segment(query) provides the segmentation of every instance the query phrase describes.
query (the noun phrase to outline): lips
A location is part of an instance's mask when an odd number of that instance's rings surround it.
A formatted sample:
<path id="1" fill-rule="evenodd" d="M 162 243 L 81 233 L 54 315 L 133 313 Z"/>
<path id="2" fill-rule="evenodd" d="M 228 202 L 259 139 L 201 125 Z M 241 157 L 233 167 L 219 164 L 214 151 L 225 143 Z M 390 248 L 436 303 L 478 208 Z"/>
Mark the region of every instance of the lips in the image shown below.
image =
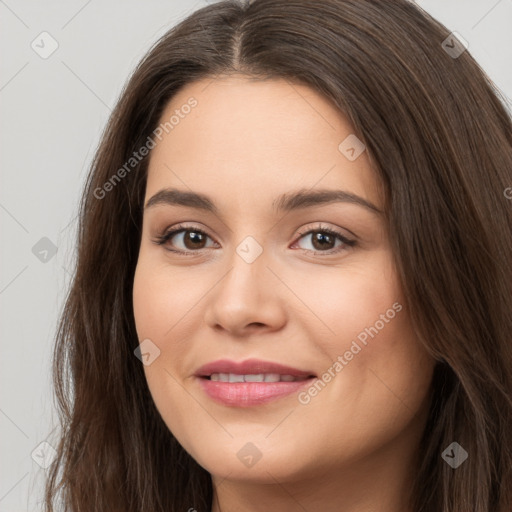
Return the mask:
<path id="1" fill-rule="evenodd" d="M 251 359 L 239 363 L 227 360 L 221 360 L 206 364 L 197 370 L 195 375 L 202 390 L 213 400 L 225 406 L 234 407 L 248 407 L 262 405 L 280 399 L 297 392 L 312 382 L 317 377 L 311 372 L 271 362 Z"/>

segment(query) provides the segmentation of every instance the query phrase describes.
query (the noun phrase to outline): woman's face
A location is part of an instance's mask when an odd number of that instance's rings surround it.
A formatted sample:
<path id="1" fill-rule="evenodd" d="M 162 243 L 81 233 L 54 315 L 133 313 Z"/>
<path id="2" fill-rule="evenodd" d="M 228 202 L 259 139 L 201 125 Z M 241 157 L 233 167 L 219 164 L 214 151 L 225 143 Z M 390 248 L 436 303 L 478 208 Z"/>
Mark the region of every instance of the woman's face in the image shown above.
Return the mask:
<path id="1" fill-rule="evenodd" d="M 426 415 L 433 362 L 415 338 L 399 284 L 383 215 L 383 195 L 365 150 L 355 138 L 351 125 L 329 102 L 309 88 L 278 80 L 256 81 L 234 76 L 203 80 L 184 87 L 168 105 L 160 121 L 168 126 L 159 130 L 149 161 L 142 238 L 133 291 L 135 322 L 145 361 L 145 374 L 154 402 L 170 431 L 199 464 L 214 475 L 262 482 L 289 481 L 328 469 L 340 471 L 383 458 L 410 461 L 422 431 Z M 220 360 L 229 363 L 201 370 L 202 366 Z M 233 365 L 249 360 L 260 360 L 241 368 Z M 266 365 L 261 361 L 291 367 L 284 369 Z"/>

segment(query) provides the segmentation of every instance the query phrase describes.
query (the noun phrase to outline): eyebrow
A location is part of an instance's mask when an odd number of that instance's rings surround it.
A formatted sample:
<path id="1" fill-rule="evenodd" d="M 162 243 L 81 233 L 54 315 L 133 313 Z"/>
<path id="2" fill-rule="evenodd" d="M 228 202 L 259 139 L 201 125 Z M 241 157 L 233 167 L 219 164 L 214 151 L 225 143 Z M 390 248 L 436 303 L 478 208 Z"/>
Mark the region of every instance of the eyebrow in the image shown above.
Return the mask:
<path id="1" fill-rule="evenodd" d="M 288 212 L 303 209 L 310 207 L 337 202 L 343 202 L 357 205 L 363 207 L 373 213 L 378 214 L 384 213 L 372 203 L 365 199 L 355 194 L 342 190 L 326 189 L 314 190 L 302 189 L 292 193 L 280 195 L 272 204 L 272 208 L 276 213 L 281 211 Z M 144 208 L 147 209 L 157 205 L 177 205 L 199 209 L 218 215 L 219 211 L 212 199 L 203 194 L 189 191 L 184 191 L 176 189 L 167 188 L 159 191 L 148 200 Z"/>

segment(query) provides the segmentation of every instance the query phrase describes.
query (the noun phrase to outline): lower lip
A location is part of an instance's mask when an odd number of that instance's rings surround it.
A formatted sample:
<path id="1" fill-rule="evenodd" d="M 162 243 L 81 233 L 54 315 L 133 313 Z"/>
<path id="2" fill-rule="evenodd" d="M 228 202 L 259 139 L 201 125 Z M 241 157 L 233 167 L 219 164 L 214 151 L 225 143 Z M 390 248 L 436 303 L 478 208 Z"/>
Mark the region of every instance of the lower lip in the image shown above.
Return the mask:
<path id="1" fill-rule="evenodd" d="M 264 404 L 278 399 L 298 391 L 302 388 L 311 384 L 315 378 L 311 378 L 299 381 L 285 382 L 252 382 L 234 383 L 214 381 L 204 378 L 199 378 L 200 385 L 207 395 L 214 400 L 224 405 L 236 407 L 247 407 Z"/>

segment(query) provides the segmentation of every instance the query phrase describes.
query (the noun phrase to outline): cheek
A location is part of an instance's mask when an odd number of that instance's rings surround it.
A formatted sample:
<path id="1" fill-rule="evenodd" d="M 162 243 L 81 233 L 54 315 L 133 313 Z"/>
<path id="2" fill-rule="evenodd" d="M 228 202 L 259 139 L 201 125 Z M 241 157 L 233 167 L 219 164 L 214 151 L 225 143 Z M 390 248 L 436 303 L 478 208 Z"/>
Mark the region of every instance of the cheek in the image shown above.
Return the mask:
<path id="1" fill-rule="evenodd" d="M 158 347 L 159 354 L 150 365 L 144 365 L 146 380 L 157 409 L 169 428 L 180 428 L 182 418 L 187 418 L 187 414 L 197 414 L 197 409 L 179 381 L 185 376 L 177 373 L 185 368 L 184 359 L 191 346 L 187 341 L 189 334 L 197 324 L 197 320 L 194 316 L 193 308 L 204 292 L 194 280 L 187 269 L 175 269 L 151 259 L 142 249 L 135 273 L 133 288 L 133 305 L 136 328 L 139 342 L 149 339 Z M 180 410 L 184 415 L 171 414 L 176 410 Z M 185 343 L 179 343 L 182 338 Z"/>
<path id="2" fill-rule="evenodd" d="M 146 257 L 142 253 L 135 272 L 133 290 L 133 305 L 136 328 L 139 342 L 149 339 L 159 348 L 160 354 L 150 366 L 144 366 L 149 381 L 158 370 L 160 377 L 166 378 L 162 372 L 166 369 L 171 372 L 182 360 L 183 350 L 188 344 L 179 342 L 191 327 L 190 322 L 195 321 L 191 312 L 194 304 L 198 302 L 198 293 L 190 277 L 183 279 L 185 275 Z"/>
<path id="3" fill-rule="evenodd" d="M 313 323 L 304 324 L 310 331 L 310 338 L 315 339 L 325 358 L 325 366 L 319 369 L 319 378 L 326 383 L 325 389 L 320 385 L 322 397 L 316 402 L 321 415 L 321 403 L 343 400 L 345 406 L 359 416 L 368 414 L 367 422 L 375 421 L 375 414 L 381 412 L 383 420 L 388 415 L 407 413 L 407 407 L 414 411 L 419 406 L 428 391 L 433 366 L 431 359 L 417 340 L 411 325 L 390 253 L 384 250 L 375 254 L 364 262 L 346 266 L 338 275 L 316 281 L 316 293 L 307 295 L 310 299 L 311 309 L 317 313 L 324 327 L 320 336 L 313 328 Z M 313 282 L 305 279 L 303 293 L 312 288 Z"/>
<path id="4" fill-rule="evenodd" d="M 354 340 L 363 348 L 375 337 L 387 338 L 384 334 L 398 328 L 398 321 L 403 315 L 402 296 L 389 250 L 372 251 L 372 254 L 353 263 L 348 263 L 336 271 L 318 272 L 302 280 L 302 289 L 300 295 L 307 298 L 308 305 L 323 325 L 321 334 L 311 338 L 322 344 L 326 352 L 333 357 L 350 350 Z M 390 335 L 387 343 L 392 344 L 394 337 Z"/>
<path id="5" fill-rule="evenodd" d="M 146 338 L 152 338 L 160 340 L 166 339 L 178 321 L 183 318 L 197 301 L 200 295 L 193 278 L 180 271 L 153 261 L 141 254 L 134 277 L 133 296 L 133 304 L 135 321 L 139 340 Z"/>

